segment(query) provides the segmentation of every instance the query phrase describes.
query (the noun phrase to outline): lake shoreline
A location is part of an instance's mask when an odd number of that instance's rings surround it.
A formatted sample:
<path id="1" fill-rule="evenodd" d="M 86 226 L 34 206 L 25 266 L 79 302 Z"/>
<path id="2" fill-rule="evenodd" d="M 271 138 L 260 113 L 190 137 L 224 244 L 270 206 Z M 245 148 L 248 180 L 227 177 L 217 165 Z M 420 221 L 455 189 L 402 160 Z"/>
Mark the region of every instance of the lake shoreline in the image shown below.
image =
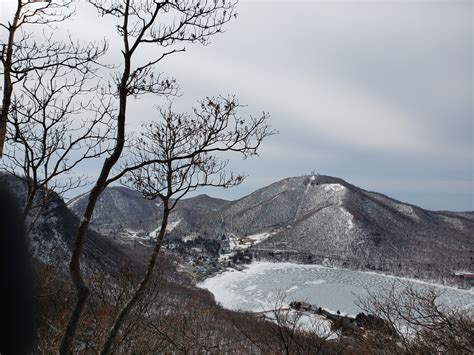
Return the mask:
<path id="1" fill-rule="evenodd" d="M 343 311 L 349 314 L 357 314 L 359 310 L 355 308 L 353 303 L 357 297 L 364 297 L 367 289 L 378 291 L 383 291 L 389 285 L 396 285 L 401 288 L 405 284 L 411 284 L 423 288 L 427 287 L 439 289 L 442 294 L 446 294 L 447 301 L 451 302 L 451 297 L 455 303 L 457 299 L 462 300 L 463 304 L 469 306 L 474 305 L 474 289 L 460 289 L 450 286 L 432 283 L 423 280 L 400 277 L 372 272 L 356 270 L 348 270 L 313 264 L 301 264 L 284 262 L 280 263 L 264 262 L 248 263 L 242 270 L 230 269 L 208 278 L 197 284 L 197 287 L 208 289 L 222 306 L 229 309 L 247 311 L 261 311 L 263 306 L 271 305 L 271 298 L 280 293 L 288 297 L 288 301 L 307 301 L 322 307 L 332 312 Z M 339 298 L 340 304 L 336 303 Z"/>

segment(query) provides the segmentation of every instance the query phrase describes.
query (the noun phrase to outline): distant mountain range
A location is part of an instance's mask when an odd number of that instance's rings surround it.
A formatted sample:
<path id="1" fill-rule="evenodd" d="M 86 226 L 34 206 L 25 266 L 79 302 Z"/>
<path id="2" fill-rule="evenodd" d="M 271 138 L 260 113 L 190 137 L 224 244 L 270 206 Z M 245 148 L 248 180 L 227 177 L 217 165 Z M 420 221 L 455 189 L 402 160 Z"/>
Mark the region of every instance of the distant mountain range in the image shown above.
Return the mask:
<path id="1" fill-rule="evenodd" d="M 160 226 L 161 222 L 162 208 L 160 199 L 150 200 L 143 198 L 139 192 L 124 187 L 116 186 L 106 189 L 98 199 L 91 223 L 93 228 L 104 234 L 123 237 L 132 236 L 143 237 L 153 232 Z M 200 221 L 200 217 L 206 213 L 220 210 L 228 201 L 211 197 L 206 195 L 201 195 L 181 200 L 179 204 L 173 213 L 169 227 L 170 229 L 179 223 L 186 225 L 190 228 Z M 72 199 L 68 202 L 68 206 L 78 217 L 82 214 L 88 201 L 88 194 L 84 194 Z"/>
<path id="2" fill-rule="evenodd" d="M 400 274 L 438 275 L 461 269 L 472 269 L 474 265 L 474 213 L 442 212 L 429 211 L 413 205 L 401 202 L 378 193 L 366 191 L 338 178 L 320 175 L 311 175 L 283 179 L 236 201 L 226 201 L 203 195 L 180 201 L 172 216 L 169 227 L 169 237 L 190 239 L 197 236 L 221 242 L 223 252 L 235 252 L 246 250 L 258 258 L 328 264 L 353 268 L 374 269 Z M 104 192 L 98 201 L 92 222 L 93 227 L 102 233 L 130 239 L 147 237 L 159 227 L 161 210 L 159 200 L 151 201 L 143 199 L 139 193 L 122 187 L 111 187 Z M 86 203 L 87 194 L 71 200 L 68 205 L 76 215 L 80 215 Z"/>

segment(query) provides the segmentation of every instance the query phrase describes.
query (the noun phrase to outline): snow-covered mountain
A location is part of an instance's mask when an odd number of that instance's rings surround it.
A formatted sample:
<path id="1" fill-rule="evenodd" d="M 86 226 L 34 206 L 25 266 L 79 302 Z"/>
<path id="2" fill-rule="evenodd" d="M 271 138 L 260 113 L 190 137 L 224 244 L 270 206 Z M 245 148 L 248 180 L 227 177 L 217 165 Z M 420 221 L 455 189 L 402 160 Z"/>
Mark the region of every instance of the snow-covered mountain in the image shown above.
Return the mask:
<path id="1" fill-rule="evenodd" d="M 139 192 L 123 187 L 114 186 L 106 189 L 98 199 L 92 220 L 92 227 L 96 230 L 105 235 L 112 235 L 116 237 L 145 238 L 159 227 L 161 223 L 162 208 L 160 199 L 150 200 L 144 199 Z M 181 200 L 171 216 L 169 226 L 170 230 L 181 223 L 189 229 L 194 225 L 195 221 L 200 219 L 199 216 L 208 212 L 218 210 L 228 203 L 228 201 L 211 197 L 207 195 L 199 195 L 194 197 Z M 68 207 L 79 217 L 83 212 L 87 204 L 88 194 L 85 194 L 72 199 L 68 203 Z"/>
<path id="2" fill-rule="evenodd" d="M 454 270 L 472 268 L 474 253 L 474 213 L 435 212 L 395 200 L 381 194 L 364 190 L 338 178 L 319 175 L 311 175 L 284 179 L 274 183 L 236 201 L 228 202 L 203 195 L 181 201 L 173 213 L 169 227 L 169 237 L 186 240 L 199 236 L 219 242 L 224 253 L 246 249 L 257 258 L 284 260 L 294 260 L 310 263 L 326 263 L 345 267 L 383 270 L 401 274 L 407 273 L 414 274 L 422 270 L 422 274 L 446 274 Z M 139 237 L 139 232 L 147 236 L 159 227 L 160 206 L 156 202 L 145 200 L 137 193 L 122 187 L 113 187 L 106 190 L 99 200 L 92 224 L 100 231 L 118 229 L 131 233 L 133 237 Z M 80 213 L 88 195 L 73 199 L 68 205 L 76 214 Z"/>
<path id="3" fill-rule="evenodd" d="M 305 262 L 329 262 L 333 264 L 375 269 L 390 269 L 395 273 L 399 269 L 468 269 L 473 267 L 474 247 L 474 213 L 436 212 L 398 201 L 378 193 L 366 191 L 348 183 L 341 179 L 328 176 L 315 175 L 290 178 L 276 182 L 236 201 L 227 204 L 218 211 L 208 213 L 195 227 L 211 238 L 228 240 L 230 248 L 249 248 L 255 255 L 267 258 L 280 254 L 280 258 L 296 259 Z M 187 233 L 178 227 L 173 233 Z"/>
<path id="4" fill-rule="evenodd" d="M 150 233 L 156 228 L 161 212 L 159 200 L 152 201 L 143 198 L 139 192 L 123 187 L 112 187 L 106 189 L 100 196 L 95 208 L 92 221 L 93 228 L 100 232 L 107 234 L 116 234 L 126 230 L 132 233 Z M 68 202 L 68 207 L 78 216 L 82 215 L 88 201 L 88 193 L 72 199 Z"/>

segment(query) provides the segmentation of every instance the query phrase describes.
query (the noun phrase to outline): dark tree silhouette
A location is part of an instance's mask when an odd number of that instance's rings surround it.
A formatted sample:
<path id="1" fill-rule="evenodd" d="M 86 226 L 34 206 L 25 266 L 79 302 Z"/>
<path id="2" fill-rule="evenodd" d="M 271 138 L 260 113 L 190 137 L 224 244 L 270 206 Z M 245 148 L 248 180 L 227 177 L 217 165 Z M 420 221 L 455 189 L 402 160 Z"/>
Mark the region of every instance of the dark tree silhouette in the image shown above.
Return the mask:
<path id="1" fill-rule="evenodd" d="M 89 195 L 89 199 L 80 222 L 69 265 L 70 273 L 77 295 L 77 301 L 65 331 L 60 349 L 60 354 L 67 354 L 71 352 L 80 319 L 89 296 L 90 291 L 85 282 L 81 271 L 80 260 L 87 231 L 98 198 L 110 181 L 109 174 L 121 157 L 125 145 L 127 113 L 127 103 L 130 95 L 137 96 L 145 94 L 172 95 L 178 93 L 175 80 L 163 78 L 161 74 L 156 72 L 157 65 L 164 59 L 175 53 L 184 51 L 185 47 L 177 47 L 178 44 L 198 42 L 204 44 L 215 34 L 221 32 L 223 27 L 234 15 L 235 1 L 207 1 L 187 0 L 167 1 L 145 0 L 91 0 L 90 3 L 104 16 L 111 16 L 117 20 L 117 31 L 122 40 L 122 65 L 115 78 L 115 85 L 111 85 L 110 92 L 117 100 L 117 113 L 115 121 L 115 146 L 104 162 L 99 175 Z M 158 54 L 144 57 L 137 54 L 140 49 L 151 45 L 161 49 Z"/>
<path id="2" fill-rule="evenodd" d="M 71 38 L 67 41 L 59 41 L 53 37 L 52 32 L 43 32 L 43 38 L 39 39 L 29 31 L 30 27 L 41 25 L 53 29 L 54 24 L 65 21 L 75 13 L 71 8 L 73 0 L 17 0 L 14 15 L 9 23 L 0 23 L 0 28 L 7 31 L 6 41 L 0 38 L 0 56 L 3 68 L 3 78 L 4 76 L 1 113 L 0 118 L 0 158 L 2 157 L 4 144 L 6 138 L 8 117 L 10 113 L 15 86 L 27 78 L 30 73 L 60 66 L 75 69 L 84 73 L 88 71 L 91 63 L 96 63 L 107 50 L 107 42 L 83 44 L 75 43 Z"/>
<path id="3" fill-rule="evenodd" d="M 143 295 L 152 275 L 166 230 L 170 213 L 184 196 L 197 188 L 207 186 L 227 188 L 238 185 L 243 181 L 244 176 L 226 172 L 227 160 L 218 159 L 215 153 L 239 153 L 245 157 L 256 155 L 257 150 L 264 138 L 274 133 L 267 124 L 267 116 L 264 112 L 261 117 L 246 120 L 236 115 L 240 105 L 235 99 L 218 97 L 203 100 L 199 108 L 193 110 L 193 114 L 176 114 L 170 109 L 160 111 L 161 120 L 149 122 L 143 126 L 145 130 L 133 145 L 132 156 L 122 172 L 113 179 L 123 176 L 124 183 L 141 192 L 146 199 L 162 199 L 163 213 L 160 229 L 156 237 L 154 248 L 148 262 L 147 270 L 132 296 L 119 313 L 110 331 L 101 353 L 108 354 L 113 351 L 113 343 L 128 315 Z"/>
<path id="4" fill-rule="evenodd" d="M 32 351 L 33 341 L 35 334 L 33 300 L 33 277 L 28 245 L 21 214 L 21 210 L 14 195 L 4 186 L 0 185 L 0 285 L 1 289 L 0 296 L 0 348 L 1 354 L 25 354 Z"/>
<path id="5" fill-rule="evenodd" d="M 60 66 L 55 66 L 48 69 L 32 71 L 22 82 L 13 99 L 7 135 L 7 144 L 0 166 L 5 170 L 21 178 L 26 184 L 26 195 L 23 207 L 23 217 L 25 221 L 32 210 L 34 212 L 29 221 L 27 231 L 31 230 L 46 203 L 50 200 L 52 191 L 61 195 L 72 189 L 85 185 L 87 181 L 86 176 L 74 174 L 74 169 L 85 160 L 97 158 L 108 151 L 111 142 L 110 137 L 113 132 L 111 102 L 96 94 L 97 88 L 93 83 L 94 68 L 91 64 L 85 72 Z"/>
<path id="6" fill-rule="evenodd" d="M 378 320 L 376 325 L 369 336 L 363 336 L 358 339 L 360 347 L 369 349 L 373 353 L 379 350 L 401 353 L 438 353 L 469 354 L 474 352 L 474 321 L 472 311 L 469 307 L 462 307 L 454 305 L 448 306 L 440 300 L 441 293 L 433 288 L 415 288 L 412 284 L 400 285 L 393 283 L 392 287 L 387 287 L 383 292 L 377 293 L 367 290 L 368 297 L 358 299 L 358 306 L 365 312 Z"/>

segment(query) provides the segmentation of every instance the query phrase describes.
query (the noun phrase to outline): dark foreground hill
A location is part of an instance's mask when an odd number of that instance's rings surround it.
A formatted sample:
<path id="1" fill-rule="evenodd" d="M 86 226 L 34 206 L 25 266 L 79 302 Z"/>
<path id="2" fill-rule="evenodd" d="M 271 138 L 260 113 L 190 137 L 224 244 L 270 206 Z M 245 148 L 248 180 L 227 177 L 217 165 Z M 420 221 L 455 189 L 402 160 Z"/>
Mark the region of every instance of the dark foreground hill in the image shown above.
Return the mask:
<path id="1" fill-rule="evenodd" d="M 223 309 L 217 305 L 209 292 L 195 287 L 187 274 L 178 271 L 173 255 L 161 253 L 155 274 L 146 290 L 145 295 L 131 313 L 125 328 L 114 347 L 116 353 L 236 353 L 244 351 L 250 353 L 279 353 L 282 348 L 270 322 L 252 315 Z M 34 283 L 17 269 L 2 271 L 13 274 L 12 278 L 22 277 L 16 282 L 28 290 L 28 297 L 16 298 L 24 302 L 17 309 L 5 311 L 6 304 L 2 304 L 2 350 L 4 337 L 10 337 L 15 350 L 4 353 L 57 353 L 63 334 L 75 303 L 75 295 L 67 271 L 67 264 L 79 219 L 67 208 L 62 198 L 55 195 L 45 208 L 30 236 L 29 243 L 33 251 L 34 276 Z M 140 279 L 140 267 L 147 259 L 149 252 L 146 248 L 136 249 L 122 244 L 118 245 L 112 240 L 90 230 L 82 259 L 82 264 L 87 285 L 91 293 L 78 330 L 74 353 L 96 353 L 100 350 L 112 322 Z M 23 182 L 17 177 L 0 173 L 0 185 L 9 193 L 13 194 L 19 204 L 24 200 L 25 191 Z M 27 335 L 33 333 L 33 349 L 23 350 L 25 344 L 29 347 Z M 321 347 L 319 338 L 307 339 L 311 346 Z M 25 308 L 33 308 L 33 320 L 25 317 Z M 324 344 L 329 349 L 341 348 L 338 344 Z M 2 279 L 2 284 L 12 288 L 11 281 Z M 207 205 L 205 197 L 197 200 Z M 9 247 L 5 242 L 2 247 Z"/>
<path id="2" fill-rule="evenodd" d="M 79 222 L 78 218 L 66 205 L 63 199 L 51 192 L 52 196 L 49 202 L 45 205 L 29 235 L 29 243 L 34 258 L 47 265 L 54 265 L 58 271 L 67 272 L 67 265 L 74 239 L 76 235 Z M 129 265 L 133 262 L 122 247 L 105 237 L 90 229 L 85 245 L 83 256 L 83 263 L 90 274 L 99 269 L 107 273 L 113 273 L 117 271 L 123 266 Z M 0 184 L 16 196 L 18 205 L 22 206 L 26 191 L 24 182 L 17 177 L 9 174 L 0 173 Z M 33 210 L 27 221 L 34 219 L 38 210 Z"/>

